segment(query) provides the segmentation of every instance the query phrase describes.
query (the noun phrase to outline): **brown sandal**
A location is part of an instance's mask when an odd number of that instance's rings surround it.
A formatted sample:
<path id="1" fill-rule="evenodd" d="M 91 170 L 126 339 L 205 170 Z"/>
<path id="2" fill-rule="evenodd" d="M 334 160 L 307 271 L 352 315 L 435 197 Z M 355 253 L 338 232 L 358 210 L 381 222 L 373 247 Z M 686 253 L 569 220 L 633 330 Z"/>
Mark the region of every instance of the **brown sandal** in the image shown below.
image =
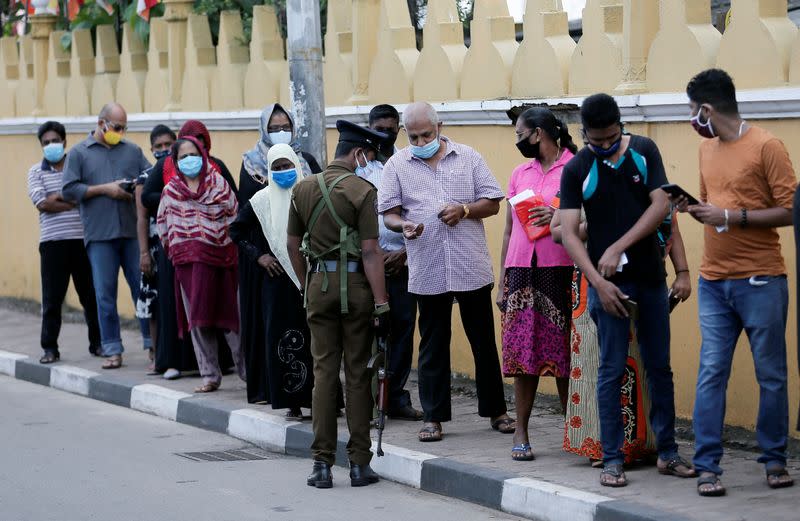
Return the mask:
<path id="1" fill-rule="evenodd" d="M 221 384 L 208 383 L 194 389 L 194 393 L 209 393 L 214 392 L 219 389 L 220 385 Z"/>
<path id="2" fill-rule="evenodd" d="M 119 369 L 122 365 L 122 355 L 113 355 L 108 357 L 105 363 L 100 368 L 108 370 L 115 369 Z"/>
<path id="3" fill-rule="evenodd" d="M 491 424 L 492 429 L 500 432 L 504 434 L 511 434 L 515 433 L 516 427 L 516 420 L 509 417 L 494 420 Z"/>
<path id="4" fill-rule="evenodd" d="M 423 427 L 418 433 L 418 438 L 420 442 L 437 442 L 442 440 L 443 436 L 441 424 L 437 422 L 431 422 L 431 424 L 423 426 Z"/>
<path id="5" fill-rule="evenodd" d="M 667 461 L 659 459 L 657 463 L 657 466 L 659 474 L 676 476 L 682 478 L 692 478 L 698 476 L 695 470 L 689 463 L 679 456 L 675 456 Z M 681 467 L 685 468 L 686 470 L 682 472 Z"/>

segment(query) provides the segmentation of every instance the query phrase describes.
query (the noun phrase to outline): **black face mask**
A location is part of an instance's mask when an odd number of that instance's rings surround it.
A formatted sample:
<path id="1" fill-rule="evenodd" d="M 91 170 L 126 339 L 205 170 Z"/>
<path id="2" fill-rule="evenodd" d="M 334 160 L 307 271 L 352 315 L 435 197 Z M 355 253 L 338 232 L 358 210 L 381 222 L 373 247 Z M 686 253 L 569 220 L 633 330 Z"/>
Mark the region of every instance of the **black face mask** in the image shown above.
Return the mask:
<path id="1" fill-rule="evenodd" d="M 398 136 L 398 133 L 387 129 L 373 129 L 379 132 L 386 134 L 388 136 L 386 140 L 384 140 L 385 146 L 390 149 L 394 146 Z"/>
<path id="2" fill-rule="evenodd" d="M 529 142 L 532 133 L 527 136 L 516 143 L 516 146 L 520 152 L 525 158 L 534 159 L 538 159 L 540 155 L 540 141 L 533 144 Z"/>
<path id="3" fill-rule="evenodd" d="M 159 160 L 170 155 L 170 149 L 165 149 L 167 150 L 163 150 L 155 151 L 153 154 L 157 161 L 158 160 Z"/>

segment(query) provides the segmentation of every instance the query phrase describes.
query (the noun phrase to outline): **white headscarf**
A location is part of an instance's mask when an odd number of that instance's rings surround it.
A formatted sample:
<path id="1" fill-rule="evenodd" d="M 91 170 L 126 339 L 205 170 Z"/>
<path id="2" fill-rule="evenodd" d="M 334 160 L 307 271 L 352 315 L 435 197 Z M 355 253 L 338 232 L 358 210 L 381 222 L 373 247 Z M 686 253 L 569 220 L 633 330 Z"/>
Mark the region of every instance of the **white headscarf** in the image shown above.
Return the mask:
<path id="1" fill-rule="evenodd" d="M 272 164 L 279 159 L 287 159 L 294 165 L 297 171 L 297 177 L 295 184 L 305 177 L 305 172 L 299 158 L 290 145 L 278 144 L 270 147 L 267 154 L 267 165 L 270 181 L 267 187 L 257 192 L 250 200 L 253 210 L 261 225 L 263 233 L 267 240 L 271 250 L 278 261 L 297 287 L 300 290 L 300 283 L 292 268 L 287 249 L 287 229 L 292 187 L 284 188 L 279 187 L 272 179 Z"/>

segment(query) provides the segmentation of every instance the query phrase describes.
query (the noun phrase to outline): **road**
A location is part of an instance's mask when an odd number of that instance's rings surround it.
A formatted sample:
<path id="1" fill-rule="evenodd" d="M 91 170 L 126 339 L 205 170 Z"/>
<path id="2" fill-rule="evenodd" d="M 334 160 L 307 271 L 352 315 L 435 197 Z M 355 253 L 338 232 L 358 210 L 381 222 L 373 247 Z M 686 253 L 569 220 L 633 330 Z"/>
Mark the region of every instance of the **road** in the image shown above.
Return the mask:
<path id="1" fill-rule="evenodd" d="M 170 521 L 377 520 L 386 521 L 428 519 L 461 521 L 472 520 L 520 520 L 512 516 L 385 481 L 365 488 L 350 488 L 346 469 L 334 468 L 334 489 L 317 491 L 304 483 L 311 466 L 310 461 L 265 452 L 240 440 L 0 375 L 0 521 L 150 521 Z M 202 456 L 180 454 L 240 450 L 261 460 L 219 461 L 197 461 Z"/>

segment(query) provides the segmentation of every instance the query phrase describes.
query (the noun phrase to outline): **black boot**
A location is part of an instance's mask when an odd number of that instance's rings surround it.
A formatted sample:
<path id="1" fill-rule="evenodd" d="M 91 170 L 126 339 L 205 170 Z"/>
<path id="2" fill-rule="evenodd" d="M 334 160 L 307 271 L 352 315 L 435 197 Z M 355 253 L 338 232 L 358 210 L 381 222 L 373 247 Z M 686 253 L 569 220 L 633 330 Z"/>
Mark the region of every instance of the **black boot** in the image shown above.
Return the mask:
<path id="1" fill-rule="evenodd" d="M 378 474 L 373 471 L 369 465 L 360 465 L 350 462 L 350 471 L 351 487 L 361 487 L 376 483 L 380 480 Z"/>
<path id="2" fill-rule="evenodd" d="M 317 488 L 332 488 L 332 474 L 330 465 L 322 461 L 314 461 L 312 473 L 307 477 L 307 483 L 309 486 L 313 486 Z"/>

